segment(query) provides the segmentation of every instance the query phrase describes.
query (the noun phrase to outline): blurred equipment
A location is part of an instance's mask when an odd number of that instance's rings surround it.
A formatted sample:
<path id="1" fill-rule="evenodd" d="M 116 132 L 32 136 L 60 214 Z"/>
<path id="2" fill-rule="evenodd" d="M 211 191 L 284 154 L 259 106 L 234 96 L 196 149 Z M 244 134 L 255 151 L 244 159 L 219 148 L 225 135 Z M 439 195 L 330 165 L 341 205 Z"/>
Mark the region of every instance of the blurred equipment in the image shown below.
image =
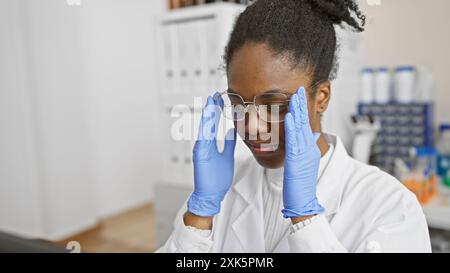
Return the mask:
<path id="1" fill-rule="evenodd" d="M 370 163 L 381 168 L 393 175 L 395 159 L 400 158 L 407 164 L 411 163 L 410 152 L 411 147 L 429 147 L 433 146 L 433 126 L 434 122 L 433 115 L 433 104 L 429 103 L 423 103 L 401 104 L 397 103 L 379 104 L 366 104 L 360 103 L 358 113 L 364 116 L 369 115 L 379 120 L 381 124 L 381 128 L 375 140 L 370 158 Z"/>
<path id="2" fill-rule="evenodd" d="M 408 189 L 412 191 L 417 197 L 417 198 L 422 205 L 428 204 L 438 193 L 438 186 L 436 172 L 436 156 L 437 154 L 435 149 L 426 147 L 427 148 L 415 148 L 411 149 L 411 164 L 408 172 L 404 174 L 400 179 Z"/>
<path id="3" fill-rule="evenodd" d="M 437 143 L 438 156 L 437 163 L 437 173 L 441 180 L 443 185 L 450 187 L 450 124 L 442 124 L 440 127 L 440 136 Z"/>
<path id="4" fill-rule="evenodd" d="M 430 102 L 434 86 L 433 75 L 430 69 L 424 66 L 399 66 L 393 71 L 386 67 L 373 68 L 369 67 L 362 70 L 360 76 L 360 103 L 373 103 L 384 104 L 394 102 L 403 104 L 416 103 L 426 103 Z"/>
<path id="5" fill-rule="evenodd" d="M 358 108 L 358 115 L 363 116 L 369 115 L 380 121 L 381 127 L 374 144 L 370 157 L 370 163 L 377 166 L 394 175 L 394 167 L 396 159 L 400 159 L 407 165 L 412 164 L 409 152 L 412 147 L 432 147 L 434 143 L 433 133 L 434 117 L 434 105 L 430 98 L 433 88 L 433 78 L 430 70 L 425 67 L 401 66 L 396 68 L 392 76 L 389 68 L 367 68 L 362 71 L 361 78 L 361 93 Z"/>
<path id="6" fill-rule="evenodd" d="M 358 116 L 354 115 L 356 116 L 352 116 L 352 119 L 354 134 L 352 153 L 353 158 L 360 161 L 364 163 L 369 163 L 370 154 L 372 145 L 381 127 L 380 122 L 369 115 L 365 116 Z"/>
<path id="7" fill-rule="evenodd" d="M 450 253 L 450 233 L 449 231 L 444 229 L 440 229 L 430 228 L 430 236 L 432 248 L 432 252 L 435 253 Z"/>

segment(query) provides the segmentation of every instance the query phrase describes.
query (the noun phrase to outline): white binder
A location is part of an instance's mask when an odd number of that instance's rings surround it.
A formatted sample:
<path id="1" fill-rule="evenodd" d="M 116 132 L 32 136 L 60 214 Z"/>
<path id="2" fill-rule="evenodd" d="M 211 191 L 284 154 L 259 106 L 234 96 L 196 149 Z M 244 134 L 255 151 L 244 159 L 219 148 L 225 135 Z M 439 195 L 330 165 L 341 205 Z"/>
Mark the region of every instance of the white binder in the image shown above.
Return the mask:
<path id="1" fill-rule="evenodd" d="M 177 74 L 178 68 L 178 53 L 176 49 L 176 45 L 178 44 L 177 25 L 175 24 L 164 24 L 159 28 L 158 35 L 159 39 L 157 39 L 158 43 L 157 48 L 158 50 L 157 54 L 158 66 L 156 71 L 159 71 L 160 77 L 159 75 L 158 87 L 160 95 L 164 100 L 171 100 L 179 87 L 179 75 Z"/>

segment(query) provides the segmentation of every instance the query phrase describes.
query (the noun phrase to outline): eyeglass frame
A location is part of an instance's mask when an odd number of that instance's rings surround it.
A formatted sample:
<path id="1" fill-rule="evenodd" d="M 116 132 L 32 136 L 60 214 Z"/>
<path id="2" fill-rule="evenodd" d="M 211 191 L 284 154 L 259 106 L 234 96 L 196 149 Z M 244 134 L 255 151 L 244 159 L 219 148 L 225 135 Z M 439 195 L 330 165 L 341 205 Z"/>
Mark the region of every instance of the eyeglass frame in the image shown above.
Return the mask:
<path id="1" fill-rule="evenodd" d="M 230 94 L 238 96 L 242 100 L 243 104 L 244 112 L 244 116 L 243 118 L 238 120 L 233 119 L 229 119 L 235 121 L 240 121 L 245 120 L 245 114 L 249 113 L 248 109 L 250 105 L 253 105 L 257 111 L 258 116 L 261 116 L 260 112 L 259 105 L 256 104 L 256 97 L 261 95 L 270 94 L 281 94 L 286 95 L 287 99 L 284 101 L 288 102 L 283 106 L 289 106 L 291 96 L 296 92 L 292 93 L 284 91 L 268 91 L 264 93 L 256 95 L 253 97 L 253 101 L 245 101 L 242 96 L 232 90 L 232 89 L 228 88 L 226 91 L 220 92 L 216 94 L 213 98 L 215 100 L 217 99 L 216 96 L 220 96 Z M 312 89 L 316 87 L 320 84 L 324 82 L 323 81 L 319 81 L 309 87 L 309 89 Z M 283 123 L 285 119 L 274 122 L 270 121 L 266 121 L 264 122 L 273 123 Z M 222 114 L 226 117 L 224 113 L 223 114 L 223 110 L 221 107 Z M 229 90 L 233 91 L 234 92 L 229 92 Z"/>

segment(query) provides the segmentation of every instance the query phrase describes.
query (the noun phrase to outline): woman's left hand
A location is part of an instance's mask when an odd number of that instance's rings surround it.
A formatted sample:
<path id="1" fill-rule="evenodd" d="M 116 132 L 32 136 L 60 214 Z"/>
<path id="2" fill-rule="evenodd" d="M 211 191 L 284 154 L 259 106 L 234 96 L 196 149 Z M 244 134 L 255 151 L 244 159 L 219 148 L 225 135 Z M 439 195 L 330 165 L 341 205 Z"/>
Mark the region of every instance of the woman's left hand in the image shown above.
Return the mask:
<path id="1" fill-rule="evenodd" d="M 284 208 L 282 211 L 284 218 L 295 218 L 316 215 L 324 212 L 324 208 L 319 204 L 316 195 L 316 190 L 318 171 L 321 155 L 320 151 L 316 143 L 321 133 L 313 133 L 310 125 L 308 113 L 306 92 L 303 86 L 290 98 L 289 111 L 285 117 L 285 129 L 286 147 L 284 175 L 283 196 Z"/>

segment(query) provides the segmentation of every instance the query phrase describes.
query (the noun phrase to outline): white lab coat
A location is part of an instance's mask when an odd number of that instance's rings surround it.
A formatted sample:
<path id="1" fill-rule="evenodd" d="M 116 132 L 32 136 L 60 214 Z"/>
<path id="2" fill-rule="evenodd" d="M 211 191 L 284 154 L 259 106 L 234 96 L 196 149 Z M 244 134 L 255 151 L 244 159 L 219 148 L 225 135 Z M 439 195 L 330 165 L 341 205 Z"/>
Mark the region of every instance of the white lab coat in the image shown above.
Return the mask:
<path id="1" fill-rule="evenodd" d="M 431 248 L 427 225 L 423 212 L 415 196 L 393 177 L 375 167 L 366 165 L 351 158 L 338 137 L 327 135 L 328 142 L 334 143 L 335 148 L 330 160 L 318 182 L 317 195 L 319 202 L 325 209 L 325 213 L 304 227 L 286 235 L 278 244 L 273 252 L 430 252 Z M 212 234 L 207 238 L 184 225 L 182 217 L 186 210 L 186 206 L 182 207 L 174 222 L 174 230 L 167 242 L 157 252 L 265 252 L 262 195 L 263 168 L 252 158 L 243 163 L 236 165 L 235 180 L 231 189 L 227 194 L 222 204 L 220 213 L 214 217 Z"/>

